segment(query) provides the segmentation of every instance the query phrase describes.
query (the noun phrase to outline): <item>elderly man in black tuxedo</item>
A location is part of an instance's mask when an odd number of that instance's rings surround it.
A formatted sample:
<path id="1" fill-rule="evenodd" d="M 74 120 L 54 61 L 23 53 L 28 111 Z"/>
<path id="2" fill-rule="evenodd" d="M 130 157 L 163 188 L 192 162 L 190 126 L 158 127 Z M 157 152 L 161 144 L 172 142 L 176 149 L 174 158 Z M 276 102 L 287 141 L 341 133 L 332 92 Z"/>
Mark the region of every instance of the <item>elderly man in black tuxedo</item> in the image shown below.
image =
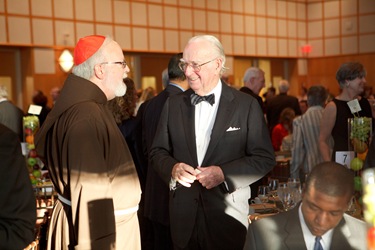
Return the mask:
<path id="1" fill-rule="evenodd" d="M 170 183 L 170 221 L 173 244 L 175 249 L 242 249 L 245 241 L 248 222 L 247 216 L 249 208 L 248 201 L 250 194 L 249 185 L 261 178 L 275 166 L 275 158 L 262 111 L 256 99 L 222 83 L 220 77 L 225 69 L 225 56 L 223 48 L 218 39 L 209 35 L 202 35 L 191 38 L 184 49 L 180 65 L 186 76 L 191 89 L 179 95 L 171 96 L 165 104 L 150 153 L 151 164 L 166 183 Z"/>

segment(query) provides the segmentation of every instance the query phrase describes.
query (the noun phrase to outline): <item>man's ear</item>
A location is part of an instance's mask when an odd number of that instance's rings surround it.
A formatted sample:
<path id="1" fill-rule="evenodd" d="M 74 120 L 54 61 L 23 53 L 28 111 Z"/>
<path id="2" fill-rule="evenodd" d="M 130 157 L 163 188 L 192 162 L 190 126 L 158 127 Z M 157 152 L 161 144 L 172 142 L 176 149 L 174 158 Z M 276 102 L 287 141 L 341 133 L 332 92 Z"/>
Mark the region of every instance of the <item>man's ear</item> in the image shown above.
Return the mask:
<path id="1" fill-rule="evenodd" d="M 99 79 L 103 79 L 104 75 L 104 73 L 102 65 L 98 64 L 94 66 L 94 73 L 95 77 Z"/>
<path id="2" fill-rule="evenodd" d="M 256 78 L 255 77 L 251 77 L 249 80 L 249 81 L 251 84 L 252 85 L 253 85 Z"/>
<path id="3" fill-rule="evenodd" d="M 217 65 L 216 70 L 220 70 L 218 71 L 220 72 L 222 68 L 222 64 L 223 62 L 221 58 L 218 58 L 218 62 Z"/>

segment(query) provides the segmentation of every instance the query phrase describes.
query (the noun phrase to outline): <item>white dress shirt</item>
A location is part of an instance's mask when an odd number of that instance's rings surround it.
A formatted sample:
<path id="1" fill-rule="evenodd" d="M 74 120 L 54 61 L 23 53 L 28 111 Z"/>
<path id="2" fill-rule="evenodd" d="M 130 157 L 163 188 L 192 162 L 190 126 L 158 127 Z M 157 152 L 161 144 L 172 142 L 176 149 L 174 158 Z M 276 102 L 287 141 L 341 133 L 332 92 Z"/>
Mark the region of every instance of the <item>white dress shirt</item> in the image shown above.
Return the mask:
<path id="1" fill-rule="evenodd" d="M 200 102 L 199 104 L 195 105 L 195 134 L 197 154 L 198 162 L 199 166 L 201 166 L 207 150 L 210 140 L 212 130 L 215 120 L 220 100 L 222 89 L 221 81 L 219 81 L 215 88 L 211 92 L 206 95 L 213 94 L 215 95 L 215 103 L 211 106 L 208 102 L 204 101 Z M 197 167 L 196 165 L 192 167 Z"/>
<path id="2" fill-rule="evenodd" d="M 307 250 L 312 250 L 314 249 L 315 239 L 316 236 L 313 235 L 308 228 L 304 219 L 301 208 L 302 204 L 301 202 L 299 209 L 299 218 L 302 229 L 305 242 Z M 328 230 L 325 234 L 321 236 L 322 238 L 320 242 L 324 250 L 326 250 L 330 249 L 333 233 L 333 229 Z"/>

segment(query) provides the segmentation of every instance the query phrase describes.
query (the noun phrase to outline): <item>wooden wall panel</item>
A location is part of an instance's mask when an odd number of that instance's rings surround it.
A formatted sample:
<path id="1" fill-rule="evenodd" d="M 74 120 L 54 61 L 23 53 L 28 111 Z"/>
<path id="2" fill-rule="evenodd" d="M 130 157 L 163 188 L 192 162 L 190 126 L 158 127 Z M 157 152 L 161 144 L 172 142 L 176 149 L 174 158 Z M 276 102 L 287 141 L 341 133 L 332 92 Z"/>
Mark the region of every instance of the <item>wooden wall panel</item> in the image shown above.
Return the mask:
<path id="1" fill-rule="evenodd" d="M 41 91 L 47 96 L 48 100 L 48 106 L 51 107 L 53 106 L 52 99 L 50 95 L 50 93 L 51 89 L 55 87 L 60 87 L 60 89 L 63 85 L 65 80 L 69 74 L 64 72 L 63 71 L 60 67 L 58 63 L 56 63 L 55 66 L 55 74 L 33 74 L 33 84 L 32 89 L 28 89 L 28 93 L 23 93 L 25 94 L 24 99 L 24 109 L 27 110 L 29 105 L 32 103 L 32 96 L 34 92 L 35 91 L 39 90 Z M 55 58 L 59 58 L 62 52 L 62 50 L 58 49 L 56 50 L 55 51 Z"/>
<path id="2" fill-rule="evenodd" d="M 375 74 L 372 73 L 375 72 L 375 64 L 373 63 L 375 60 L 375 54 L 368 54 L 364 55 L 358 55 L 344 56 L 334 57 L 320 58 L 308 59 L 308 73 L 307 78 L 308 86 L 315 84 L 320 83 L 328 88 L 333 95 L 338 95 L 340 90 L 337 82 L 335 78 L 336 72 L 339 67 L 343 63 L 351 61 L 356 61 L 360 62 L 365 66 L 367 73 L 366 81 L 368 85 L 373 87 L 375 92 Z"/>
<path id="3" fill-rule="evenodd" d="M 5 50 L 0 50 L 0 59 L 1 57 L 0 64 L 0 76 L 5 77 L 10 77 L 11 81 L 12 89 L 8 89 L 8 94 L 12 93 L 12 94 L 9 98 L 13 103 L 17 105 L 17 91 L 15 83 L 16 71 L 16 62 L 15 55 L 16 51 L 12 49 L 3 49 Z"/>
<path id="4" fill-rule="evenodd" d="M 156 79 L 156 90 L 158 93 L 163 90 L 162 81 L 162 71 L 166 68 L 168 67 L 169 60 L 172 55 L 168 55 L 165 54 L 161 55 L 147 55 L 141 56 L 140 69 L 142 77 L 143 76 L 154 76 Z"/>
<path id="5" fill-rule="evenodd" d="M 22 99 L 23 107 L 21 107 L 26 113 L 28 109 L 28 107 L 29 103 L 30 105 L 32 92 L 30 89 L 28 85 L 28 78 L 33 78 L 33 63 L 34 61 L 32 57 L 31 48 L 27 48 L 23 47 L 24 48 L 20 48 L 20 55 L 21 59 L 20 68 L 22 75 L 22 80 L 21 78 L 22 84 Z"/>
<path id="6" fill-rule="evenodd" d="M 247 69 L 248 68 L 252 66 L 252 62 L 250 58 L 235 58 L 233 61 L 233 80 L 232 84 L 237 88 L 241 88 L 243 85 L 243 76 L 245 72 Z"/>
<path id="7" fill-rule="evenodd" d="M 96 32 L 111 33 L 127 53 L 138 53 L 141 65 L 133 70 L 137 76 L 155 76 L 157 80 L 157 91 L 161 91 L 161 73 L 168 63 L 169 55 L 182 50 L 189 38 L 196 34 L 209 33 L 219 37 L 228 56 L 232 56 L 251 63 L 255 57 L 270 60 L 275 75 L 284 70 L 275 58 L 289 58 L 289 78 L 292 86 L 291 93 L 295 92 L 295 86 L 303 82 L 308 86 L 318 83 L 325 85 L 336 95 L 339 91 L 335 78 L 335 73 L 342 61 L 357 60 L 363 62 L 370 73 L 374 72 L 375 32 L 371 21 L 375 20 L 375 9 L 372 0 L 354 0 L 350 1 L 336 0 L 329 1 L 319 0 L 297 0 L 291 1 L 219 0 L 154 0 L 150 1 L 140 0 L 72 0 L 60 1 L 56 0 L 32 1 L 8 1 L 0 6 L 0 28 L 5 31 L 0 33 L 0 47 L 17 46 L 22 52 L 21 73 L 24 87 L 27 79 L 32 79 L 32 89 L 37 88 L 48 94 L 50 89 L 57 84 L 61 85 L 66 76 L 56 63 L 56 75 L 33 74 L 33 62 L 30 47 L 48 47 L 56 50 L 56 62 L 59 55 L 58 51 L 63 47 L 72 49 L 79 37 Z M 312 44 L 312 51 L 308 60 L 308 75 L 300 77 L 294 60 L 298 57 L 304 57 L 299 47 L 308 43 Z M 234 63 L 231 78 L 238 86 L 242 85 L 243 72 L 249 64 Z M 51 37 L 41 39 L 36 30 L 45 30 L 44 26 L 50 28 Z M 30 89 L 21 93 L 24 107 L 30 102 Z M 373 75 L 369 74 L 367 79 L 371 86 L 375 81 Z M 20 26 L 23 32 L 16 32 Z M 321 56 L 331 56 L 327 58 L 317 58 Z M 356 53 L 373 53 L 359 55 Z M 0 51 L 0 59 L 4 57 Z M 159 38 L 155 44 L 155 37 Z M 270 73 L 271 80 L 274 73 Z M 14 74 L 10 71 L 6 74 Z"/>

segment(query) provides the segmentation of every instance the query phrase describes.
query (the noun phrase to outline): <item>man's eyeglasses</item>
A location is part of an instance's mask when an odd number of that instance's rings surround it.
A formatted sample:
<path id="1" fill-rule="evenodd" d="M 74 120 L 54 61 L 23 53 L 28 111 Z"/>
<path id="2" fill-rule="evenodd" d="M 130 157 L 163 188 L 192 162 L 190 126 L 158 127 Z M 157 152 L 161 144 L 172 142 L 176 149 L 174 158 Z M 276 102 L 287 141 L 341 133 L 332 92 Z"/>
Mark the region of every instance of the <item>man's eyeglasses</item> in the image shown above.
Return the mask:
<path id="1" fill-rule="evenodd" d="M 126 61 L 121 61 L 117 62 L 104 62 L 100 64 L 121 64 L 124 69 L 125 69 L 127 65 Z"/>
<path id="2" fill-rule="evenodd" d="M 191 63 L 186 62 L 182 59 L 180 59 L 179 66 L 180 69 L 184 72 L 185 72 L 188 66 L 193 67 L 191 68 L 195 71 L 193 72 L 199 72 L 201 70 L 201 66 L 205 65 L 211 62 L 216 60 L 217 58 L 211 60 L 201 64 L 197 64 L 196 62 L 189 62 Z"/>

